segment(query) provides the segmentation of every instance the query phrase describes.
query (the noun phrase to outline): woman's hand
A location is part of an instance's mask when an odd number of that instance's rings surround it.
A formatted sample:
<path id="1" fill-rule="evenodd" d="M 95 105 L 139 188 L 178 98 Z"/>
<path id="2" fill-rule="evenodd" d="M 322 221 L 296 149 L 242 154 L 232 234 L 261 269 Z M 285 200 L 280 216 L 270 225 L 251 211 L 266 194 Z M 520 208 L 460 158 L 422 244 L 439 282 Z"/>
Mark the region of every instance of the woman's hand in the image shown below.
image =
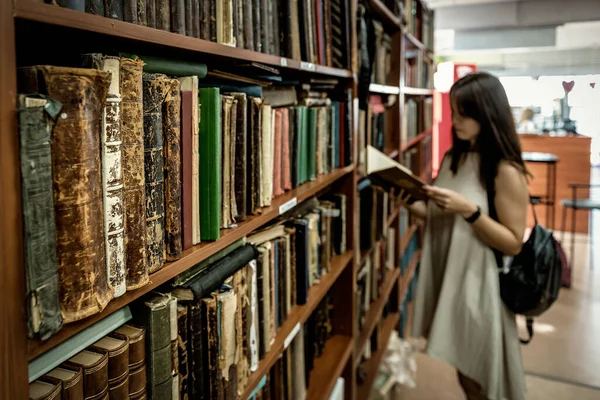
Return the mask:
<path id="1" fill-rule="evenodd" d="M 474 214 L 477 210 L 477 206 L 472 203 L 461 195 L 451 190 L 441 188 L 433 186 L 427 185 L 423 187 L 424 189 L 431 200 L 439 207 L 446 212 L 460 215 L 464 218 L 467 218 Z"/>

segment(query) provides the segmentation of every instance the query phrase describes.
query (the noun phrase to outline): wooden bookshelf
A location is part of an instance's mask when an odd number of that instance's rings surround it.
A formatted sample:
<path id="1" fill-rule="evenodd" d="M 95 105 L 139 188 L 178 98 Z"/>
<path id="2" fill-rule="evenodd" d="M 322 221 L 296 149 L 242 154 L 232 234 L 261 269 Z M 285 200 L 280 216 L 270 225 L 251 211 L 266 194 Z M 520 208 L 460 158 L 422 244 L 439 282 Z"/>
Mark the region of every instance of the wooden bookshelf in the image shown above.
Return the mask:
<path id="1" fill-rule="evenodd" d="M 402 304 L 405 298 L 408 291 L 408 287 L 413 278 L 418 264 L 421 256 L 421 252 L 417 251 L 413 256 L 406 271 L 400 277 L 400 295 L 401 299 L 400 304 Z"/>
<path id="2" fill-rule="evenodd" d="M 163 268 L 150 276 L 150 283 L 137 290 L 127 292 L 122 296 L 112 300 L 102 312 L 80 321 L 67 324 L 55 335 L 44 341 L 29 341 L 28 352 L 28 359 L 31 360 L 77 333 L 121 308 L 172 279 L 181 273 L 254 231 L 280 215 L 279 207 L 294 199 L 299 203 L 317 194 L 341 178 L 352 172 L 354 167 L 350 166 L 345 168 L 338 169 L 329 174 L 318 177 L 315 181 L 309 182 L 273 200 L 271 206 L 263 208 L 260 215 L 250 217 L 233 229 L 225 229 L 221 231 L 221 237 L 218 241 L 202 243 L 184 252 L 179 260 L 165 264 Z"/>
<path id="3" fill-rule="evenodd" d="M 396 328 L 400 317 L 400 313 L 394 313 L 387 316 L 382 325 L 378 339 L 378 348 L 376 352 L 372 353 L 370 358 L 363 363 L 362 367 L 365 373 L 364 382 L 358 386 L 357 395 L 357 399 L 366 399 L 370 398 L 370 393 L 378 373 L 380 363 L 387 350 L 388 341 L 392 333 Z"/>
<path id="4" fill-rule="evenodd" d="M 323 298 L 331 288 L 344 270 L 350 263 L 353 257 L 352 251 L 349 251 L 342 255 L 334 257 L 331 264 L 330 272 L 323 276 L 318 283 L 309 289 L 307 304 L 294 306 L 285 322 L 280 327 L 268 352 L 260 362 L 257 370 L 250 375 L 245 393 L 242 397 L 244 399 L 248 398 L 256 387 L 265 374 L 266 375 L 285 349 L 285 344 L 296 326 L 304 324 Z M 316 359 L 314 364 L 317 365 Z"/>
<path id="5" fill-rule="evenodd" d="M 400 272 L 400 268 L 395 268 L 392 270 L 388 270 L 384 278 L 382 286 L 380 288 L 380 294 L 377 300 L 371 303 L 365 319 L 365 321 L 357 341 L 356 341 L 354 350 L 355 358 L 355 363 L 358 364 L 363 353 L 366 344 L 373 332 L 378 322 L 380 321 L 383 310 L 390 297 L 392 290 L 397 283 Z"/>
<path id="6" fill-rule="evenodd" d="M 410 226 L 405 234 L 401 237 L 400 246 L 400 254 L 404 254 L 409 243 L 415 233 L 418 229 L 420 225 L 420 224 L 417 223 Z"/>
<path id="7" fill-rule="evenodd" d="M 429 136 L 432 132 L 431 128 L 419 134 L 415 137 L 407 142 L 406 144 L 402 146 L 401 151 L 402 152 L 406 151 L 410 149 L 421 142 L 425 137 Z"/>
<path id="8" fill-rule="evenodd" d="M 370 0 L 369 3 L 373 11 L 379 16 L 381 21 L 391 30 L 402 30 L 402 23 L 401 18 L 393 14 L 391 10 L 385 5 L 383 1 L 379 0 Z"/>
<path id="9" fill-rule="evenodd" d="M 111 36 L 120 39 L 127 39 L 168 48 L 202 53 L 225 58 L 257 62 L 280 68 L 309 72 L 339 78 L 352 78 L 351 70 L 339 69 L 300 61 L 224 45 L 200 39 L 99 16 L 45 4 L 41 1 L 29 0 L 17 0 L 15 4 L 14 15 L 17 19 L 33 21 Z"/>
<path id="10" fill-rule="evenodd" d="M 341 335 L 335 335 L 326 342 L 325 347 L 321 356 L 315 359 L 314 366 L 310 374 L 307 392 L 306 399 L 317 400 L 328 400 L 335 386 L 335 385 L 352 353 L 353 347 L 353 342 L 352 337 Z"/>

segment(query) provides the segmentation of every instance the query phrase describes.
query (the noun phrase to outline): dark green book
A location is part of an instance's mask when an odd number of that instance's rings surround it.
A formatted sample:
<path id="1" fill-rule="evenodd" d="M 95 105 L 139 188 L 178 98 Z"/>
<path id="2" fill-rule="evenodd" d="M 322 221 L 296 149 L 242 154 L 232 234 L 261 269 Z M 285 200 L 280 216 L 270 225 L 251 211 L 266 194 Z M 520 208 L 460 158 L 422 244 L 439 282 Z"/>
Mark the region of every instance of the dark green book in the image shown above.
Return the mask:
<path id="1" fill-rule="evenodd" d="M 213 241 L 219 239 L 220 235 L 221 209 L 221 173 L 220 169 L 221 163 L 221 104 L 219 88 L 199 88 L 200 114 L 199 145 L 199 158 L 200 224 L 201 240 Z"/>
<path id="2" fill-rule="evenodd" d="M 307 151 L 306 160 L 306 168 L 307 180 L 316 180 L 317 140 L 317 119 L 318 109 L 313 107 L 309 107 L 308 110 L 307 124 L 308 124 L 306 137 L 307 139 L 306 153 Z"/>

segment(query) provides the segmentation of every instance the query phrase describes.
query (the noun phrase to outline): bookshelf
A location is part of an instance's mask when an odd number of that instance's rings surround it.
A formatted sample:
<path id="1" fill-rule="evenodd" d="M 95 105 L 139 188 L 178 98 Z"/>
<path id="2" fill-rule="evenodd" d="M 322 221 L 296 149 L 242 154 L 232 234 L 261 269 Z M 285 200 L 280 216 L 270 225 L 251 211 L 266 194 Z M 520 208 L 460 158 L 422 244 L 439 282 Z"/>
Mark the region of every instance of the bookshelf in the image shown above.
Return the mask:
<path id="1" fill-rule="evenodd" d="M 368 397 L 391 332 L 398 327 L 400 304 L 418 265 L 418 253 L 413 254 L 407 272 L 401 273 L 399 266 L 410 241 L 421 227 L 413 223 L 402 233 L 400 229 L 401 209 L 396 205 L 391 206 L 384 225 L 396 228 L 395 238 L 397 267 L 386 272 L 377 300 L 371 304 L 363 327 L 359 332 L 355 323 L 357 311 L 354 294 L 358 269 L 365 258 L 375 253 L 375 245 L 385 252 L 387 244 L 383 239 L 375 242 L 371 250 L 362 253 L 354 244 L 354 226 L 358 215 L 357 188 L 360 172 L 356 163 L 336 169 L 273 199 L 272 204 L 233 228 L 221 231 L 221 237 L 214 242 L 205 241 L 183 252 L 179 260 L 167 263 L 151 276 L 148 284 L 110 301 L 103 311 L 85 319 L 64 325 L 58 333 L 43 341 L 27 339 L 25 319 L 25 284 L 17 106 L 17 67 L 56 62 L 56 57 L 110 49 L 148 55 L 198 60 L 209 65 L 230 65 L 236 62 L 255 62 L 278 69 L 284 79 L 333 81 L 336 89 L 351 89 L 357 99 L 358 47 L 356 18 L 359 0 L 350 0 L 351 68 L 339 68 L 228 46 L 205 40 L 46 4 L 41 0 L 14 0 L 0 3 L 0 150 L 2 171 L 0 175 L 2 212 L 0 216 L 2 248 L 0 252 L 0 300 L 4 306 L 0 324 L 8 328 L 0 330 L 0 340 L 4 344 L 2 353 L 0 398 L 26 399 L 28 391 L 28 363 L 56 346 L 69 342 L 74 336 L 172 280 L 176 276 L 278 218 L 286 206 L 292 202 L 299 204 L 313 197 L 333 190 L 348 195 L 347 235 L 348 252 L 333 258 L 329 272 L 310 288 L 307 304 L 293 306 L 288 317 L 278 330 L 271 347 L 250 376 L 242 398 L 248 398 L 261 383 L 280 357 L 297 326 L 306 322 L 328 292 L 333 294 L 335 311 L 333 334 L 326 342 L 322 355 L 314 360 L 306 397 L 312 399 L 328 399 L 338 377 L 345 377 L 345 399 L 362 399 Z M 404 162 L 408 151 L 418 148 L 419 154 L 427 151 L 421 144 L 430 133 L 427 129 L 408 142 L 403 142 L 400 130 L 406 101 L 411 97 L 421 101 L 434 93 L 430 88 L 409 87 L 404 84 L 404 57 L 407 51 L 419 52 L 424 63 L 431 62 L 431 51 L 421 40 L 421 35 L 407 32 L 406 18 L 388 9 L 384 0 L 365 0 L 365 4 L 391 37 L 391 66 L 385 82 L 372 82 L 368 88 L 372 94 L 396 98 L 386 116 L 385 148 L 390 156 Z M 379 347 L 367 361 L 362 358 L 365 346 L 375 333 Z M 39 39 L 51 34 L 59 45 L 54 56 L 46 41 Z M 359 152 L 356 129 L 351 129 L 354 147 L 349 149 L 357 161 Z M 359 367 L 367 373 L 364 383 L 356 382 Z M 358 114 L 353 110 L 354 127 L 358 126 Z M 423 13 L 424 5 L 418 0 L 418 13 Z M 415 168 L 415 172 L 427 176 L 427 171 Z"/>

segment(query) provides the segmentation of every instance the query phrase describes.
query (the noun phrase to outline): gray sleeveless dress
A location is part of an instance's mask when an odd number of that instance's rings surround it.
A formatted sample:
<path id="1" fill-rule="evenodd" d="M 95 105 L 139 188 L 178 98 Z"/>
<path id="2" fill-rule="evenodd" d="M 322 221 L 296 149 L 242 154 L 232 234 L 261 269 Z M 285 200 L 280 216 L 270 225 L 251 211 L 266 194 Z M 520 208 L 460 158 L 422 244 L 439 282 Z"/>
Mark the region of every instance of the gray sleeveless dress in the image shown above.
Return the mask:
<path id="1" fill-rule="evenodd" d="M 463 374 L 479 383 L 490 400 L 524 400 L 526 389 L 515 317 L 504 305 L 499 294 L 498 271 L 493 251 L 477 238 L 473 229 L 461 216 L 446 213 L 430 201 L 428 205 L 426 225 L 417 291 L 412 337 L 427 337 L 427 355 L 451 364 Z M 481 207 L 483 213 L 488 213 L 487 195 L 479 180 L 479 161 L 477 153 L 471 153 L 455 175 L 451 172 L 449 158 L 445 157 L 435 182 L 436 186 L 454 190 Z"/>

